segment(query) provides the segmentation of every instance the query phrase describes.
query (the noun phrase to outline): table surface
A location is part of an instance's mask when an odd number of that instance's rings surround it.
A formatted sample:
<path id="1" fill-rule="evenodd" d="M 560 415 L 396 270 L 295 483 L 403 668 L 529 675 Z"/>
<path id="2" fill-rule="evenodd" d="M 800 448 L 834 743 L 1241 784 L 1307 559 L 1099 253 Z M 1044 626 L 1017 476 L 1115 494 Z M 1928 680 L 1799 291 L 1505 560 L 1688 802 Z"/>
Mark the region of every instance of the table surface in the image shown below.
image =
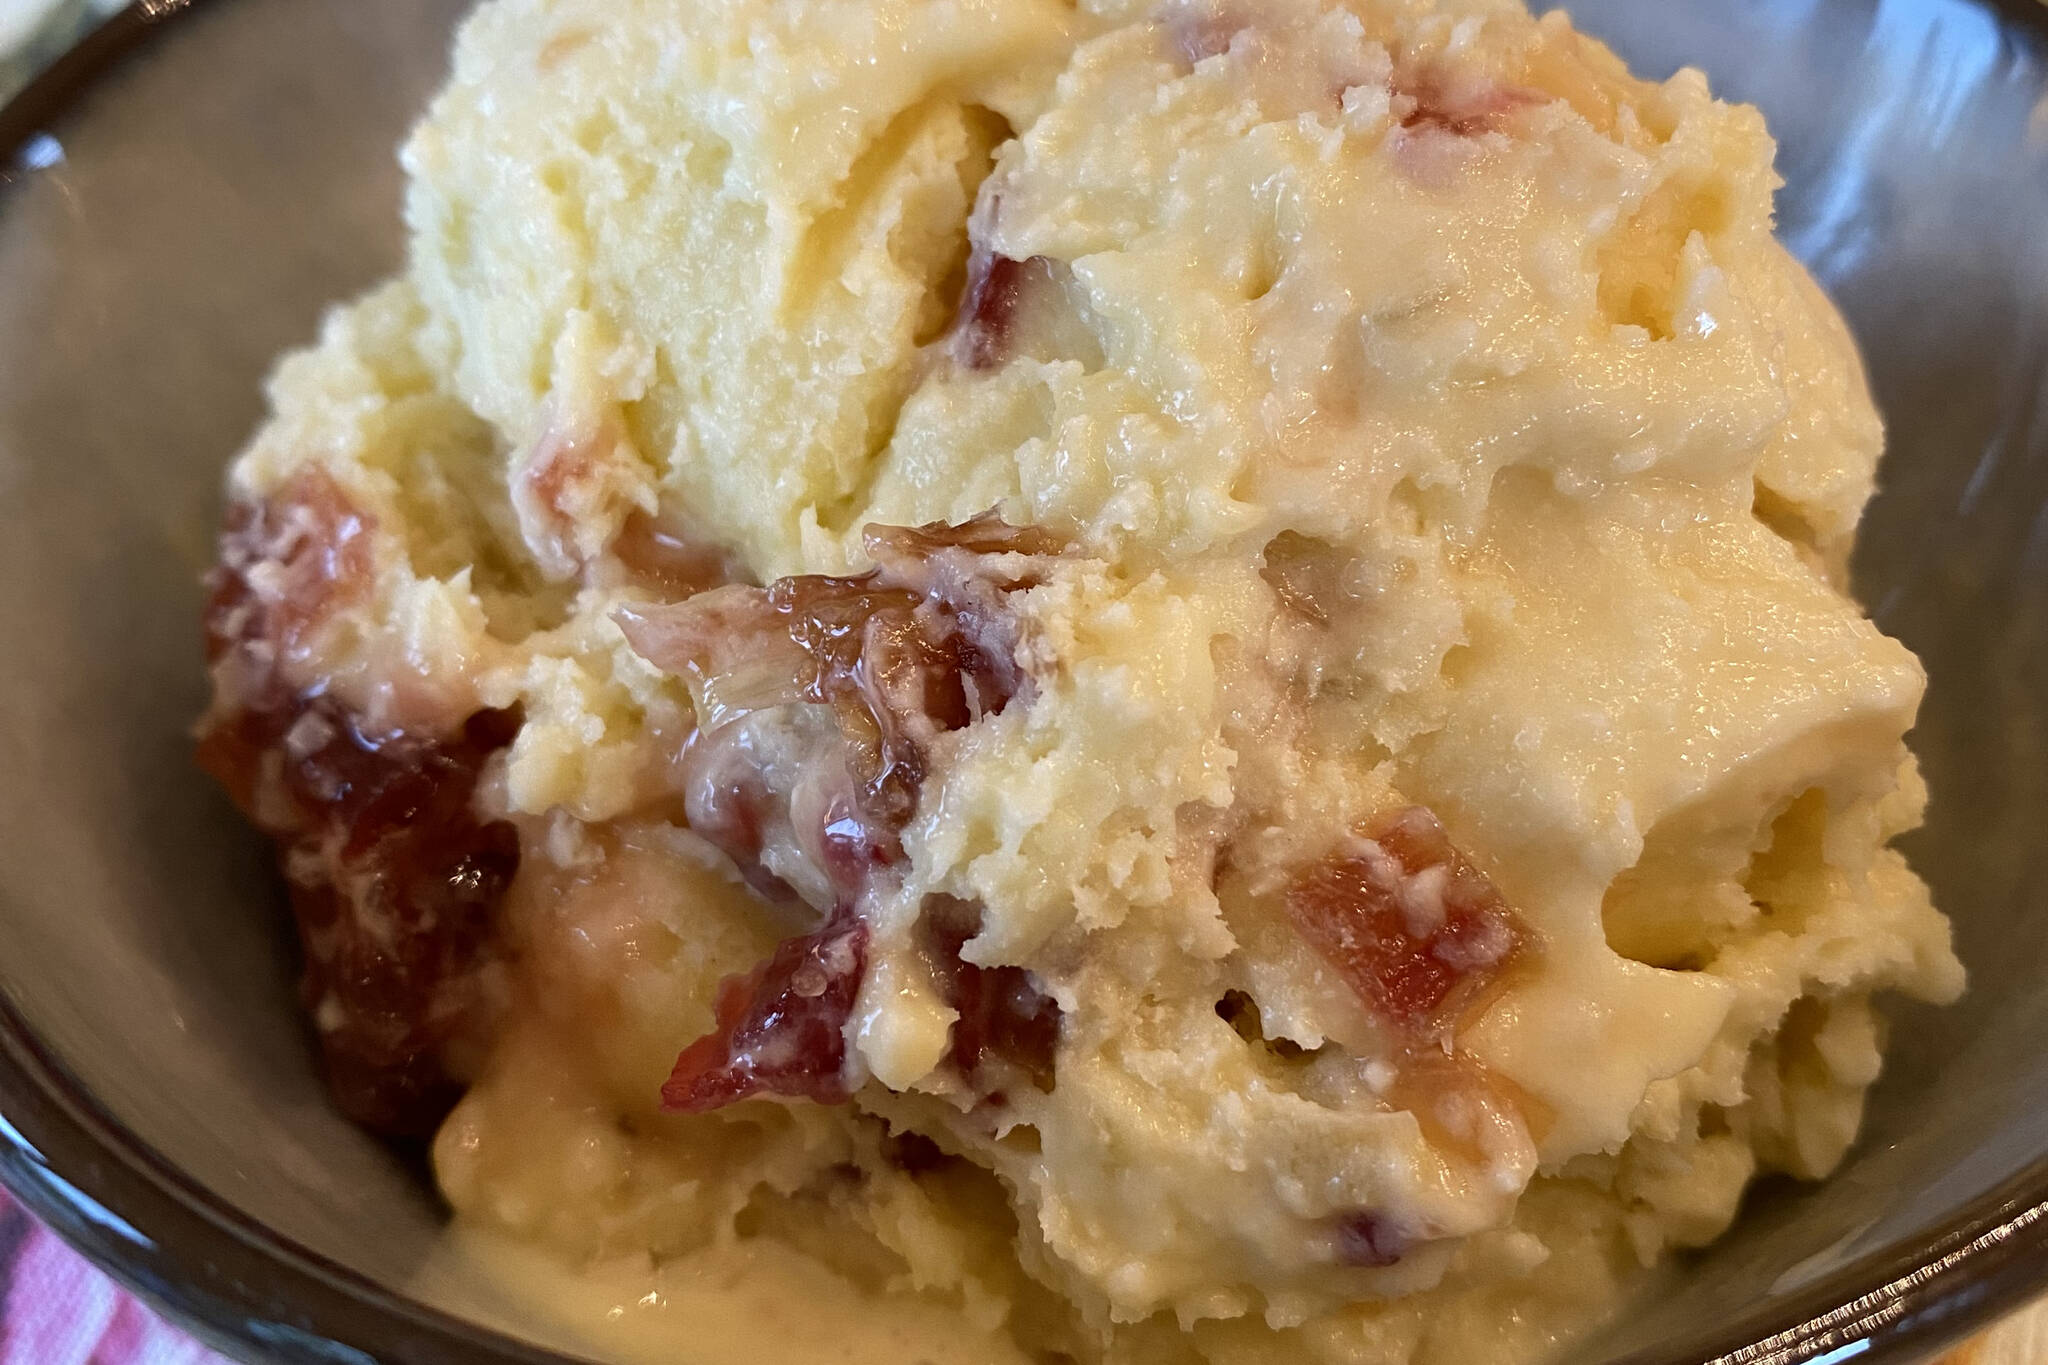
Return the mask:
<path id="1" fill-rule="evenodd" d="M 2048 1299 L 2042 1299 L 2016 1314 L 1980 1337 L 1945 1356 L 1939 1365 L 2040 1365 L 2048 1360 Z"/>

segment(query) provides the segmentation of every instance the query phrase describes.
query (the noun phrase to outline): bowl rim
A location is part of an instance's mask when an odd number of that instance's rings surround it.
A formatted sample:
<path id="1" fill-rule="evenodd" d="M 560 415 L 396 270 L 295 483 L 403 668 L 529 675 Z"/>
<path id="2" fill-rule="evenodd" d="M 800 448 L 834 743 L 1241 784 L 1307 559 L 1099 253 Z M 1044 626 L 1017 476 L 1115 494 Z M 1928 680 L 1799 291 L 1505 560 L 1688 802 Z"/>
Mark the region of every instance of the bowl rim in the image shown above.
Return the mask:
<path id="1" fill-rule="evenodd" d="M 242 1358 L 330 1365 L 422 1360 L 500 1365 L 568 1365 L 583 1359 L 540 1347 L 414 1301 L 260 1223 L 183 1171 L 107 1109 L 39 1035 L 0 981 L 0 1185 L 100 1269 L 211 1346 Z M 1976 1330 L 2048 1287 L 2048 1151 L 1962 1206 L 1944 1224 L 1863 1253 L 1787 1296 L 1779 1307 L 1694 1331 L 1682 1340 L 1618 1357 L 1611 1365 L 1828 1365 L 1860 1357 L 1871 1365 L 1908 1365 Z M 108 72 L 176 20 L 214 0 L 131 0 L 0 107 L 0 209 L 9 185 L 35 167 L 25 152 Z M 2028 0 L 1967 0 L 2006 27 L 2017 25 L 2048 46 L 2048 7 Z"/>

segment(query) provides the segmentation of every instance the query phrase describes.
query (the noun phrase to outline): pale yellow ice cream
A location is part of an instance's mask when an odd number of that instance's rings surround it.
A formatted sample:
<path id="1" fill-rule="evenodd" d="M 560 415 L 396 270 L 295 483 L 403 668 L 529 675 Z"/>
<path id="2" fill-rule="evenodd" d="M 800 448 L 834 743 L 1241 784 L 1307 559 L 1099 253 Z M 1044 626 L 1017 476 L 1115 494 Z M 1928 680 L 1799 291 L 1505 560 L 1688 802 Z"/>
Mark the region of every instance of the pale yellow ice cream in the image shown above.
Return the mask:
<path id="1" fill-rule="evenodd" d="M 1918 823 L 1924 794 L 1905 746 L 1923 675 L 1846 595 L 1845 557 L 1882 441 L 1853 346 L 1831 306 L 1771 235 L 1772 145 L 1755 110 L 1715 102 L 1697 72 L 1640 83 L 1600 46 L 1510 0 L 1083 0 L 490 0 L 462 30 L 452 79 L 406 147 L 411 264 L 278 369 L 269 421 L 233 471 L 233 495 L 299 527 L 239 569 L 277 632 L 284 582 L 325 592 L 262 657 L 294 688 L 320 687 L 365 735 L 452 736 L 479 709 L 513 713 L 517 735 L 482 766 L 475 814 L 517 829 L 519 865 L 435 1063 L 470 1088 L 437 1141 L 436 1171 L 460 1218 L 651 1283 L 723 1250 L 792 1246 L 848 1293 L 955 1314 L 980 1351 L 1132 1362 L 1534 1360 L 1609 1313 L 1664 1249 L 1712 1240 L 1758 1170 L 1822 1176 L 1841 1158 L 1880 1060 L 1876 990 L 1946 1000 L 1962 985 L 1944 922 L 1889 840 Z M 819 593 L 853 612 L 851 672 L 816 671 Z M 813 1031 L 737 1023 L 781 983 Z M 968 524 L 966 549 L 863 528 Z M 335 1036 L 356 1006 L 314 989 L 315 1020 Z M 248 694 L 229 652 L 215 721 Z M 349 531 L 309 581 L 305 553 Z"/>

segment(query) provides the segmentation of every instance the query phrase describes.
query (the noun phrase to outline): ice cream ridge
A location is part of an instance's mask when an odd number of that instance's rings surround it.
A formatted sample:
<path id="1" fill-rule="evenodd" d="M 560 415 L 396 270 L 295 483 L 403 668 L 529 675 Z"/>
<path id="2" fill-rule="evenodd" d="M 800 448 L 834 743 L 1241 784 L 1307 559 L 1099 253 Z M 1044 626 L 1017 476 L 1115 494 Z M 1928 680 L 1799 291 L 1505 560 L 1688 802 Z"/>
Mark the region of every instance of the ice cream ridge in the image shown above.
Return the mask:
<path id="1" fill-rule="evenodd" d="M 1923 672 L 1850 598 L 1845 563 L 1882 443 L 1853 344 L 1832 306 L 1772 235 L 1773 145 L 1754 109 L 1717 102 L 1697 71 L 1648 84 L 1566 20 L 1487 0 L 488 0 L 460 30 L 452 77 L 406 145 L 408 264 L 276 369 L 269 418 L 236 464 L 209 622 L 215 689 L 201 754 L 280 846 L 306 950 L 305 998 L 339 1102 L 381 1130 L 426 1135 L 457 1221 L 544 1247 L 565 1267 L 668 1264 L 770 1244 L 871 1302 L 942 1310 L 1017 1360 L 1224 1365 L 1545 1360 L 1610 1313 L 1667 1251 L 1715 1239 L 1756 1173 L 1822 1177 L 1844 1153 L 1881 1060 L 1880 991 L 1945 1001 L 1962 988 L 1945 922 L 1890 841 L 1919 822 L 1925 794 L 1906 746 Z"/>

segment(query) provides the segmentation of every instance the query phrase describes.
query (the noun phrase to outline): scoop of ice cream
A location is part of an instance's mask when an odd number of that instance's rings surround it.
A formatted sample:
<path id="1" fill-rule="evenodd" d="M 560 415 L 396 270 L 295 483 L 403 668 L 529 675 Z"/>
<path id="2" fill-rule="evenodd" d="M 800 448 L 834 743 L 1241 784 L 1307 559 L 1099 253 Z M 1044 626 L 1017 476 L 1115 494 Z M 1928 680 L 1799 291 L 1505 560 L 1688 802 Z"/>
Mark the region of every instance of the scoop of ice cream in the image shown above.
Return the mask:
<path id="1" fill-rule="evenodd" d="M 1877 1060 L 1873 991 L 1946 998 L 1961 986 L 1944 923 L 1888 841 L 1917 822 L 1922 794 L 1904 745 L 1923 679 L 1846 595 L 1845 558 L 1881 443 L 1854 349 L 1831 306 L 1771 235 L 1772 145 L 1755 111 L 1714 101 L 1697 72 L 1646 84 L 1564 21 L 1502 0 L 1122 4 L 947 0 L 492 0 L 464 28 L 451 81 L 407 147 L 411 267 L 279 369 L 272 417 L 235 470 L 237 497 L 275 505 L 314 466 L 353 517 L 345 590 L 322 591 L 262 664 L 344 700 L 364 729 L 451 734 L 480 709 L 518 717 L 517 737 L 483 769 L 482 814 L 518 826 L 523 857 L 501 926 L 502 1042 L 441 1148 L 457 1208 L 592 1248 L 687 1246 L 831 1170 L 866 1171 L 876 1193 L 851 1216 L 928 1289 L 957 1273 L 878 1201 L 911 1198 L 871 1133 L 914 1134 L 935 1163 L 994 1174 L 1017 1221 L 1021 1265 L 1071 1305 L 1073 1334 L 1017 1325 L 1072 1352 L 1287 1351 L 1313 1340 L 1427 1360 L 1423 1303 L 1460 1301 L 1530 1344 L 1618 1293 L 1564 1290 L 1716 1235 L 1756 1168 L 1824 1174 L 1850 1139 Z M 596 1216 L 587 1184 L 549 1175 L 588 1135 L 521 1110 L 631 1115 Z M 296 541 L 250 591 L 323 579 Z M 977 1303 L 1038 1292 L 965 1270 Z M 775 1133 L 754 1162 L 734 1128 Z"/>

